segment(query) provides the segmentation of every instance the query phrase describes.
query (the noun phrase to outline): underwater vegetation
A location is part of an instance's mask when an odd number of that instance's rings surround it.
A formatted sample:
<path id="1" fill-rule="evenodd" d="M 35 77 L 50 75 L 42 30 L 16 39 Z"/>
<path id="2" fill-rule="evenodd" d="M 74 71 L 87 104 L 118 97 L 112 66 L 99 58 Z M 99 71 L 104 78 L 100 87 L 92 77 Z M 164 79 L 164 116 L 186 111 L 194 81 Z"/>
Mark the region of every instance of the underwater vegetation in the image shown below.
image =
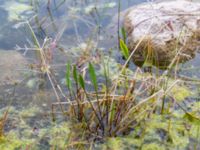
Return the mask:
<path id="1" fill-rule="evenodd" d="M 195 62 L 190 62 L 183 64 L 178 64 L 176 56 L 165 69 L 161 70 L 151 64 L 148 54 L 142 66 L 138 67 L 132 62 L 133 52 L 128 49 L 127 34 L 124 28 L 118 27 L 118 31 L 108 38 L 109 31 L 106 31 L 106 26 L 110 23 L 101 23 L 102 20 L 111 20 L 113 10 L 118 15 L 123 6 L 123 1 L 76 1 L 64 0 L 59 2 L 52 0 L 11 0 L 0 3 L 0 7 L 7 12 L 7 20 L 13 31 L 13 36 L 16 31 L 25 30 L 24 35 L 26 40 L 23 44 L 17 43 L 14 51 L 6 50 L 1 50 L 0 63 L 0 150 L 13 150 L 20 149 L 33 150 L 55 150 L 70 149 L 121 150 L 130 149 L 155 150 L 200 149 L 200 115 L 199 108 L 200 82 L 198 74 L 199 63 L 194 67 Z M 4 53 L 8 54 L 11 63 L 5 60 Z M 52 14 L 47 16 L 43 11 Z"/>

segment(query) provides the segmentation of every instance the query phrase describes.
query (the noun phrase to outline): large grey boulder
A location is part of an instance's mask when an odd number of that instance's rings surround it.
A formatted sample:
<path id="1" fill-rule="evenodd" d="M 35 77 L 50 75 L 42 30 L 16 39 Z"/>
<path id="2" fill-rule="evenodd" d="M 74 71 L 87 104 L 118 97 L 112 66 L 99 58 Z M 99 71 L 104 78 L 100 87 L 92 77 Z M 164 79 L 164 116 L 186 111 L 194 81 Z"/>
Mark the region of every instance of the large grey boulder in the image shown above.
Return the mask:
<path id="1" fill-rule="evenodd" d="M 183 0 L 177 0 L 173 1 L 164 1 L 160 2 L 144 3 L 140 5 L 135 6 L 128 10 L 124 16 L 124 26 L 127 33 L 128 39 L 128 47 L 130 51 L 135 50 L 133 57 L 133 60 L 137 65 L 142 66 L 145 61 L 152 64 L 157 66 L 160 68 L 168 66 L 173 60 L 177 60 L 180 62 L 184 62 L 194 57 L 196 51 L 200 45 L 200 3 Z M 136 50 L 135 47 L 138 43 L 140 43 Z"/>

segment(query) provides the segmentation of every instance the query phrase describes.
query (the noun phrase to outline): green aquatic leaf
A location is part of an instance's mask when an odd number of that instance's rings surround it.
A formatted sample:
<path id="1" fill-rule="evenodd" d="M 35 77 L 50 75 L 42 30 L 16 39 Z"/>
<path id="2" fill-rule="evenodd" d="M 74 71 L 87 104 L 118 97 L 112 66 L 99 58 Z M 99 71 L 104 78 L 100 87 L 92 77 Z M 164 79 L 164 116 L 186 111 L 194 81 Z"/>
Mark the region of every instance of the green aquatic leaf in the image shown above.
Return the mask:
<path id="1" fill-rule="evenodd" d="M 121 52 L 126 59 L 128 59 L 129 55 L 129 51 L 127 46 L 121 38 L 120 41 L 120 46 Z"/>
<path id="2" fill-rule="evenodd" d="M 96 75 L 94 67 L 91 63 L 89 63 L 89 67 L 88 70 L 89 68 L 89 73 L 91 81 L 95 89 L 96 92 L 98 89 L 98 87 Z"/>
<path id="3" fill-rule="evenodd" d="M 127 38 L 126 32 L 124 27 L 121 28 L 121 32 L 123 39 L 123 41 L 126 42 L 126 38 Z"/>
<path id="4" fill-rule="evenodd" d="M 76 66 L 74 64 L 73 71 L 73 77 L 75 82 L 78 83 L 78 79 Z"/>
<path id="5" fill-rule="evenodd" d="M 85 90 L 85 83 L 83 78 L 82 75 L 79 75 L 79 83 L 81 87 Z"/>
<path id="6" fill-rule="evenodd" d="M 66 65 L 66 77 L 65 75 L 66 79 L 66 85 L 69 90 L 71 90 L 72 87 L 70 77 L 71 67 L 69 63 Z"/>

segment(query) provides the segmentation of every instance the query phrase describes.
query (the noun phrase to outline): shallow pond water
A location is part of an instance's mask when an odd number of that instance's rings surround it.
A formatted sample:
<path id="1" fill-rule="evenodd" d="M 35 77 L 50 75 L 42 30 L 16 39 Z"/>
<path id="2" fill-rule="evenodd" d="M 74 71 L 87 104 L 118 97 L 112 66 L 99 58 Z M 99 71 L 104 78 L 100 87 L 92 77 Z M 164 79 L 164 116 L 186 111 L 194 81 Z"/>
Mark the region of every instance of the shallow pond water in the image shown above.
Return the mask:
<path id="1" fill-rule="evenodd" d="M 0 72 L 2 76 L 1 81 L 3 96 L 5 91 L 11 91 L 10 87 L 12 87 L 14 82 L 20 82 L 16 89 L 16 95 L 20 95 L 22 97 L 27 97 L 23 101 L 19 100 L 20 104 L 25 103 L 29 104 L 33 97 L 37 97 L 37 95 L 41 95 L 41 91 L 45 95 L 46 91 L 51 90 L 51 86 L 48 81 L 48 79 L 40 79 L 40 72 L 39 74 L 31 69 L 32 65 L 37 64 L 37 52 L 27 49 L 33 47 L 34 43 L 31 33 L 26 22 L 28 20 L 37 38 L 41 45 L 43 44 L 45 37 L 48 37 L 55 41 L 59 48 L 54 49 L 52 63 L 51 61 L 51 66 L 55 71 L 58 83 L 62 83 L 64 79 L 65 67 L 66 62 L 73 61 L 82 55 L 85 48 L 89 41 L 91 41 L 89 52 L 84 52 L 94 55 L 95 51 L 93 49 L 108 53 L 111 48 L 113 55 L 117 60 L 119 62 L 123 61 L 120 53 L 116 50 L 117 40 L 116 41 L 117 33 L 113 31 L 109 34 L 106 28 L 111 22 L 113 17 L 117 16 L 118 8 L 118 0 L 105 0 L 101 1 L 85 0 L 81 1 L 67 0 L 59 1 L 59 2 L 52 0 L 49 6 L 47 0 L 41 0 L 37 1 L 27 0 L 22 1 L 18 0 L 0 0 L 0 17 L 1 21 L 0 30 L 0 51 L 2 51 L 2 57 L 1 70 Z M 124 2 L 123 1 L 120 7 L 121 11 L 134 5 L 145 1 L 142 0 L 132 1 L 133 0 L 128 0 Z M 9 66 L 10 58 L 19 63 L 20 68 L 15 70 L 15 64 Z M 44 106 L 46 102 L 45 100 L 38 100 L 39 106 L 41 102 Z M 85 63 L 80 61 L 75 61 L 80 65 Z M 9 54 L 4 56 L 5 51 L 9 51 Z M 48 107 L 53 102 L 47 100 L 49 104 Z M 22 55 L 15 59 L 15 55 L 16 55 Z M 52 99 L 56 98 L 52 95 Z"/>
<path id="2" fill-rule="evenodd" d="M 84 68 L 84 64 L 92 55 L 97 60 L 102 53 L 112 56 L 113 60 L 113 68 L 116 62 L 121 63 L 125 62 L 117 49 L 117 33 L 109 32 L 106 27 L 110 24 L 112 19 L 118 12 L 118 0 L 60 0 L 58 1 L 54 0 L 48 5 L 47 0 L 0 0 L 0 67 L 0 103 L 1 115 L 8 107 L 10 114 L 4 131 L 8 132 L 10 137 L 15 135 L 14 140 L 20 146 L 22 141 L 30 146 L 30 142 L 35 142 L 39 149 L 49 149 L 51 145 L 55 144 L 54 141 L 47 142 L 52 138 L 47 133 L 49 128 L 55 136 L 56 134 L 55 130 L 61 126 L 62 134 L 68 134 L 68 129 L 62 129 L 63 121 L 59 120 L 61 123 L 57 126 L 51 122 L 51 104 L 56 102 L 56 96 L 46 74 L 37 70 L 37 65 L 40 65 L 36 51 L 29 49 L 35 45 L 31 31 L 26 22 L 29 21 L 30 25 L 33 30 L 40 45 L 44 44 L 45 37 L 48 37 L 55 46 L 52 52 L 53 56 L 49 61 L 54 74 L 56 84 L 60 85 L 64 92 L 66 90 L 65 83 L 65 66 L 67 62 L 71 62 L 75 64 L 80 68 Z M 200 62 L 199 60 L 200 56 L 198 55 L 194 59 L 181 66 L 180 74 L 185 75 L 199 79 Z M 121 11 L 134 5 L 144 2 L 146 0 L 126 0 L 121 3 Z M 16 68 L 15 64 L 19 64 L 20 68 Z M 130 64 L 131 69 L 135 67 L 133 64 Z"/>
<path id="3" fill-rule="evenodd" d="M 30 30 L 25 22 L 29 21 L 32 28 L 40 44 L 44 43 L 44 38 L 47 37 L 51 38 L 56 41 L 56 43 L 60 49 L 64 49 L 65 53 L 60 52 L 58 49 L 54 50 L 54 57 L 51 65 L 60 71 L 66 62 L 73 57 L 75 59 L 80 53 L 79 49 L 83 49 L 87 43 L 87 40 L 94 39 L 91 44 L 91 48 L 95 48 L 98 47 L 106 50 L 117 44 L 109 37 L 116 36 L 116 33 L 106 34 L 104 28 L 111 22 L 113 15 L 110 14 L 117 14 L 118 9 L 117 2 L 108 0 L 102 1 L 92 1 L 88 0 L 82 1 L 66 0 L 58 2 L 52 1 L 48 7 L 47 0 L 42 0 L 36 1 L 26 0 L 22 1 L 18 0 L 0 0 L 0 17 L 1 21 L 0 30 L 0 50 L 3 53 L 6 51 L 16 51 L 12 56 L 18 55 L 17 53 L 21 54 L 21 59 L 16 59 L 23 67 L 17 70 L 19 71 L 23 70 L 27 78 L 33 74 L 26 65 L 37 62 L 35 51 L 27 50 L 31 48 L 34 44 Z M 142 2 L 141 0 L 139 1 L 125 1 L 121 6 L 121 11 L 135 4 Z M 7 65 L 12 57 L 13 56 L 7 57 L 10 55 L 4 57 L 4 53 L 3 58 L 8 57 L 7 61 L 0 59 Z M 3 66 L 7 67 L 1 63 L 1 70 L 4 70 Z M 28 78 L 28 85 L 32 83 Z M 97 44 L 95 40 L 99 40 Z M 22 76 L 21 80 L 25 80 Z M 58 72 L 63 76 L 63 73 Z"/>

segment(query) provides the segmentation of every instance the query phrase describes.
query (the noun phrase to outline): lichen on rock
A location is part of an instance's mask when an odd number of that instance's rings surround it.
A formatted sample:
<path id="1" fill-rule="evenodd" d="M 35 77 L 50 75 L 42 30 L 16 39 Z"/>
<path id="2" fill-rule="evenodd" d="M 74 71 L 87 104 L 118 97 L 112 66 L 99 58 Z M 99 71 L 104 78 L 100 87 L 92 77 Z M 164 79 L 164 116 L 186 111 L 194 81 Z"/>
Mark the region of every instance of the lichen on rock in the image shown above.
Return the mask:
<path id="1" fill-rule="evenodd" d="M 141 42 L 135 51 L 133 55 L 133 60 L 135 64 L 141 66 L 147 61 L 160 68 L 165 68 L 173 62 L 184 62 L 193 58 L 200 44 L 200 3 L 183 0 L 178 0 L 174 1 L 168 1 L 145 3 L 133 7 L 129 9 L 126 13 L 124 17 L 124 27 L 127 33 L 128 39 L 128 47 L 130 51 L 133 51 L 138 43 Z"/>

